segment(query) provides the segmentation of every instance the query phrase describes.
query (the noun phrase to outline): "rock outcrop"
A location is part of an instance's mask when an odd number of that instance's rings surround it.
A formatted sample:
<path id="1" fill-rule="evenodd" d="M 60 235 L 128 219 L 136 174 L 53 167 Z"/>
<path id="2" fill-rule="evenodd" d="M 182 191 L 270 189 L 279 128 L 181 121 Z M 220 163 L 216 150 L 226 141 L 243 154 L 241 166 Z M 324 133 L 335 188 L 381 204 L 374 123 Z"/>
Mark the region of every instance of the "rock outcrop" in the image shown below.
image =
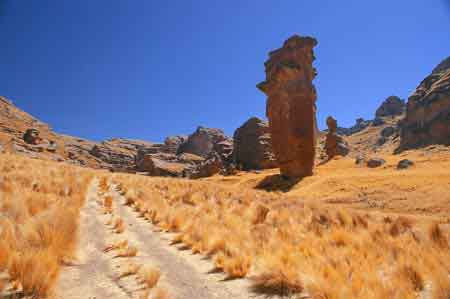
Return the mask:
<path id="1" fill-rule="evenodd" d="M 406 106 L 405 101 L 396 96 L 389 96 L 388 98 L 384 100 L 380 106 L 376 111 L 375 116 L 378 117 L 383 117 L 400 115 L 404 113 L 405 111 Z"/>
<path id="2" fill-rule="evenodd" d="M 233 159 L 236 165 L 244 170 L 276 168 L 278 165 L 272 150 L 270 130 L 268 123 L 256 117 L 252 117 L 236 130 L 233 137 L 234 148 Z"/>
<path id="3" fill-rule="evenodd" d="M 182 163 L 172 162 L 164 160 L 152 155 L 148 155 L 143 158 L 143 166 L 150 176 L 162 176 L 179 177 L 183 177 L 186 169 L 187 165 Z"/>
<path id="4" fill-rule="evenodd" d="M 431 74 L 424 79 L 408 99 L 406 117 L 400 122 L 401 132 L 401 139 L 399 151 L 406 149 L 421 147 L 433 144 L 437 144 L 450 145 L 450 56 L 436 67 Z"/>
<path id="5" fill-rule="evenodd" d="M 316 75 L 316 71 L 312 65 L 314 58 L 313 48 L 317 45 L 317 41 L 311 37 L 302 37 L 295 35 L 284 42 L 283 47 L 269 53 L 269 59 L 265 63 L 266 80 L 256 86 L 267 95 L 266 114 L 269 120 L 273 151 L 280 167 L 281 174 L 288 177 L 300 177 L 312 175 L 314 165 L 316 138 L 316 91 L 312 82 Z"/>
<path id="6" fill-rule="evenodd" d="M 188 137 L 186 136 L 180 135 L 176 135 L 178 136 L 171 136 L 167 137 L 164 141 L 164 145 L 162 147 L 162 151 L 169 153 L 175 154 L 177 153 L 180 146 L 187 141 Z"/>
<path id="7" fill-rule="evenodd" d="M 42 140 L 39 135 L 40 135 L 39 129 L 31 128 L 26 130 L 23 136 L 23 140 L 28 144 L 38 145 L 39 144 L 43 141 Z"/>
<path id="8" fill-rule="evenodd" d="M 347 143 L 342 136 L 337 134 L 337 121 L 332 117 L 328 115 L 326 122 L 328 129 L 325 142 L 325 149 L 327 156 L 328 160 L 329 160 L 338 155 L 345 156 L 349 153 L 350 149 Z"/>
<path id="9" fill-rule="evenodd" d="M 187 140 L 178 146 L 177 154 L 185 153 L 189 153 L 204 157 L 206 158 L 214 149 L 214 145 L 222 141 L 229 139 L 222 130 L 213 128 L 207 128 L 199 126 L 195 132 L 189 136 Z"/>

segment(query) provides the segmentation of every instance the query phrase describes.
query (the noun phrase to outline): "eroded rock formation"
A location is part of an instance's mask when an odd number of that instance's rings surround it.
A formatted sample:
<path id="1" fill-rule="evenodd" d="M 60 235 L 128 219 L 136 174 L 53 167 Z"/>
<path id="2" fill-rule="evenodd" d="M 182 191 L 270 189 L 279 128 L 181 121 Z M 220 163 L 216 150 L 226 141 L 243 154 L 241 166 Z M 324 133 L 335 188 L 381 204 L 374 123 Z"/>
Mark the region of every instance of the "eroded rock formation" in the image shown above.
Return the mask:
<path id="1" fill-rule="evenodd" d="M 312 81 L 316 75 L 316 71 L 312 65 L 314 59 L 313 48 L 317 45 L 317 41 L 311 37 L 302 37 L 295 35 L 284 42 L 283 47 L 269 53 L 269 58 L 265 63 L 266 80 L 256 86 L 267 95 L 266 114 L 269 120 L 273 150 L 279 165 L 282 175 L 289 177 L 300 177 L 312 175 L 315 155 L 316 133 L 316 91 Z"/>
<path id="2" fill-rule="evenodd" d="M 245 170 L 256 169 L 265 169 L 278 167 L 278 165 L 272 150 L 270 130 L 268 123 L 256 117 L 252 117 L 236 130 L 233 137 L 234 147 L 234 159 L 235 163 Z"/>
<path id="3" fill-rule="evenodd" d="M 343 137 L 337 134 L 337 122 L 332 116 L 328 116 L 326 120 L 327 128 L 328 126 L 328 131 L 326 137 L 325 145 L 325 149 L 328 159 L 329 160 L 338 155 L 345 156 L 349 153 L 349 147 Z"/>
<path id="4" fill-rule="evenodd" d="M 389 96 L 388 98 L 384 100 L 380 106 L 376 111 L 375 116 L 378 117 L 383 117 L 400 115 L 404 113 L 406 106 L 405 101 L 396 96 Z"/>
<path id="5" fill-rule="evenodd" d="M 412 95 L 408 98 L 406 117 L 400 122 L 401 130 L 401 141 L 399 150 L 419 147 L 434 144 L 450 145 L 450 56 L 435 68 L 432 73 L 423 80 Z"/>
<path id="6" fill-rule="evenodd" d="M 214 150 L 214 145 L 220 142 L 228 139 L 222 130 L 213 128 L 207 128 L 199 126 L 195 132 L 189 136 L 187 140 L 179 146 L 177 152 L 178 154 L 185 153 L 189 153 L 204 157 L 206 157 Z"/>

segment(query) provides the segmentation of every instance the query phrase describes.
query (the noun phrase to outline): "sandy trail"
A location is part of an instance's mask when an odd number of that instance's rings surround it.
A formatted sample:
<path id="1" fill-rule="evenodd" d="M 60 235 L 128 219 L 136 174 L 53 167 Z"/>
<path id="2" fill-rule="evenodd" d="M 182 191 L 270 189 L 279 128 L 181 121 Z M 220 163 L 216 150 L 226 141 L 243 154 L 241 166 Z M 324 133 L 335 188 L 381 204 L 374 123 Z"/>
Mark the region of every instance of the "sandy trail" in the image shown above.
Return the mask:
<path id="1" fill-rule="evenodd" d="M 110 256 L 106 255 L 103 251 L 107 240 L 108 230 L 102 221 L 98 205 L 95 201 L 98 199 L 96 182 L 93 182 L 87 194 L 85 206 L 82 208 L 80 218 L 80 235 L 78 249 L 78 259 L 74 265 L 63 268 L 55 292 L 55 297 L 59 299 L 86 298 L 92 299 L 97 298 L 131 298 L 130 293 L 116 280 L 117 275 L 113 268 Z"/>
<path id="2" fill-rule="evenodd" d="M 158 232 L 158 228 L 149 223 L 130 208 L 124 205 L 124 198 L 112 187 L 110 193 L 115 200 L 115 217 L 121 217 L 126 224 L 125 232 L 119 235 L 114 234 L 105 224 L 109 217 L 102 214 L 101 209 L 97 202 L 99 197 L 96 183 L 93 183 L 88 193 L 86 203 L 81 212 L 79 249 L 78 254 L 79 260 L 75 265 L 63 268 L 55 294 L 57 299 L 86 298 L 139 298 L 140 289 L 134 278 L 117 279 L 121 266 L 131 261 L 136 264 L 160 268 L 162 276 L 157 286 L 167 290 L 171 299 L 200 299 L 219 298 L 224 299 L 259 298 L 260 296 L 250 292 L 250 283 L 247 279 L 227 280 L 224 274 L 213 271 L 214 266 L 210 261 L 199 255 L 193 255 L 189 250 L 181 250 L 175 246 L 169 245 L 172 234 Z M 139 251 L 137 257 L 127 258 L 114 258 L 114 253 L 107 253 L 102 252 L 106 245 L 114 241 L 126 239 L 132 245 L 137 247 Z"/>

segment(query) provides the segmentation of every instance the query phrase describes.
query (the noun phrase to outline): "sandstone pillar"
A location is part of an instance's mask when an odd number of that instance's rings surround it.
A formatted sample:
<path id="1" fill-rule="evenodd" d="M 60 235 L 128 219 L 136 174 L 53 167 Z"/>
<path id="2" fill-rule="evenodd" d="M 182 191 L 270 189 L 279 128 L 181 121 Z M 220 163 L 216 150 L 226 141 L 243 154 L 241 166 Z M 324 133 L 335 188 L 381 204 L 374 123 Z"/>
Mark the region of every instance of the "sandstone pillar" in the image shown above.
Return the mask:
<path id="1" fill-rule="evenodd" d="M 314 59 L 313 48 L 318 43 L 313 37 L 302 37 L 295 35 L 284 42 L 283 47 L 269 53 L 269 58 L 265 63 L 266 80 L 256 86 L 267 95 L 266 114 L 269 121 L 273 150 L 280 167 L 281 174 L 288 177 L 300 177 L 312 175 L 314 165 L 316 138 L 316 91 L 312 81 L 316 75 L 316 71 L 312 65 Z"/>

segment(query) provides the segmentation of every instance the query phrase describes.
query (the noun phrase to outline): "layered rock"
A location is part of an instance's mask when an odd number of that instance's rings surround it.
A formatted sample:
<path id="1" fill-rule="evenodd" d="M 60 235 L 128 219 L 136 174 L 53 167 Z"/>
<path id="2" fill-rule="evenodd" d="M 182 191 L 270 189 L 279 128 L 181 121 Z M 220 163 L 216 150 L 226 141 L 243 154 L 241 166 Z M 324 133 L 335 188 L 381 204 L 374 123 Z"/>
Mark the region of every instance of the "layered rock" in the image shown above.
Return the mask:
<path id="1" fill-rule="evenodd" d="M 268 123 L 256 117 L 252 117 L 236 130 L 233 137 L 234 148 L 233 159 L 239 167 L 245 170 L 274 168 L 278 166 L 277 162 L 272 150 L 270 130 Z"/>
<path id="2" fill-rule="evenodd" d="M 235 166 L 233 162 L 233 143 L 229 140 L 225 140 L 215 144 L 213 151 L 209 154 L 207 158 L 199 164 L 189 173 L 189 177 L 193 178 L 197 178 L 208 177 L 217 174 L 229 175 L 235 173 Z"/>
<path id="3" fill-rule="evenodd" d="M 214 145 L 222 141 L 229 139 L 222 130 L 213 128 L 207 128 L 199 126 L 193 134 L 189 135 L 188 139 L 183 143 L 179 145 L 177 152 L 178 154 L 185 153 L 189 153 L 204 157 L 206 157 L 214 150 Z"/>
<path id="4" fill-rule="evenodd" d="M 420 147 L 432 144 L 437 144 L 450 145 L 450 57 L 438 65 L 429 76 L 426 77 L 419 85 L 414 92 L 408 99 L 406 116 L 400 124 L 401 128 L 401 140 L 399 150 Z"/>
<path id="5" fill-rule="evenodd" d="M 406 106 L 405 101 L 396 96 L 390 96 L 386 99 L 385 99 L 375 113 L 376 117 L 383 117 L 400 115 L 404 113 L 406 108 Z"/>
<path id="6" fill-rule="evenodd" d="M 146 155 L 143 159 L 143 165 L 140 167 L 144 167 L 148 174 L 152 176 L 163 176 L 180 177 L 184 177 L 184 172 L 188 166 L 186 164 L 170 161 L 164 160 L 152 155 Z"/>
<path id="7" fill-rule="evenodd" d="M 288 177 L 299 177 L 312 175 L 315 155 L 316 133 L 316 91 L 312 81 L 316 75 L 316 71 L 312 65 L 314 59 L 313 48 L 318 44 L 314 38 L 294 35 L 283 43 L 283 47 L 269 53 L 269 59 L 265 63 L 266 80 L 256 86 L 267 95 L 266 114 L 269 120 L 273 151 L 279 164 L 281 174 Z"/>
<path id="8" fill-rule="evenodd" d="M 328 116 L 326 120 L 327 128 L 328 126 L 328 131 L 326 137 L 325 145 L 325 149 L 328 159 L 329 160 L 338 155 L 345 156 L 350 152 L 349 147 L 347 143 L 342 136 L 337 134 L 337 122 L 332 116 Z"/>
<path id="9" fill-rule="evenodd" d="M 176 135 L 178 136 L 171 136 L 167 137 L 164 141 L 164 145 L 162 147 L 162 151 L 169 153 L 175 154 L 177 153 L 180 146 L 187 141 L 188 137 L 186 136 L 180 135 Z"/>

